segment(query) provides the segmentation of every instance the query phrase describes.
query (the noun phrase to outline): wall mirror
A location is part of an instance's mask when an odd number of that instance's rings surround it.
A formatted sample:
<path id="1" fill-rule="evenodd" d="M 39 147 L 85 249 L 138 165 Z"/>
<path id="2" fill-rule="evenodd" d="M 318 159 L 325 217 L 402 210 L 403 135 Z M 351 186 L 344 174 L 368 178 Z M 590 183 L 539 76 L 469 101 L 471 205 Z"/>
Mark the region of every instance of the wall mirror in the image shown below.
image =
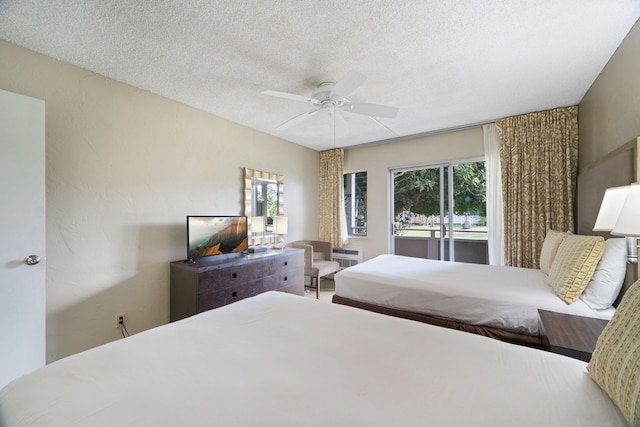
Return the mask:
<path id="1" fill-rule="evenodd" d="M 245 176 L 245 214 L 248 218 L 260 216 L 265 217 L 265 232 L 269 233 L 273 232 L 273 217 L 283 215 L 284 209 L 284 176 L 278 174 L 245 168 L 244 170 Z"/>

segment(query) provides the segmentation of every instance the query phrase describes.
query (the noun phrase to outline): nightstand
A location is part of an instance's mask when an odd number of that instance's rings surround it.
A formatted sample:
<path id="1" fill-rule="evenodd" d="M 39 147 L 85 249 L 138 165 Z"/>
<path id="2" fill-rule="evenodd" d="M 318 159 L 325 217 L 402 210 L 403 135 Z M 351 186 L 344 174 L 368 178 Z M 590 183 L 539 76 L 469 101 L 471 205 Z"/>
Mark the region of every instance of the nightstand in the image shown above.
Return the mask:
<path id="1" fill-rule="evenodd" d="M 538 312 L 550 346 L 550 351 L 556 353 L 579 359 L 585 361 L 589 361 L 594 350 L 598 337 L 608 322 L 607 320 L 554 312 L 538 309 Z"/>

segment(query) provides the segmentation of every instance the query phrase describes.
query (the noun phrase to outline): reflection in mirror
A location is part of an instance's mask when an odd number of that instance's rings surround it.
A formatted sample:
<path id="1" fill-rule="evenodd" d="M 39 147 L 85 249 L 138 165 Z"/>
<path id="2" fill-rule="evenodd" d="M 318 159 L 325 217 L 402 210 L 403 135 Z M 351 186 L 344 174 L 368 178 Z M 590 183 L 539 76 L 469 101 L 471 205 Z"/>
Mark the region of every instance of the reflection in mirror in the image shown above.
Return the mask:
<path id="1" fill-rule="evenodd" d="M 283 199 L 284 194 L 283 175 L 266 172 L 245 168 L 245 214 L 250 222 L 252 217 L 265 217 L 265 231 L 268 233 L 259 237 L 252 236 L 254 244 L 260 244 L 267 240 L 272 238 L 273 226 L 273 217 L 284 214 L 284 204 Z"/>
<path id="2" fill-rule="evenodd" d="M 261 216 L 272 217 L 277 216 L 278 210 L 278 185 L 277 181 L 268 180 L 253 177 L 252 182 L 252 216 Z"/>

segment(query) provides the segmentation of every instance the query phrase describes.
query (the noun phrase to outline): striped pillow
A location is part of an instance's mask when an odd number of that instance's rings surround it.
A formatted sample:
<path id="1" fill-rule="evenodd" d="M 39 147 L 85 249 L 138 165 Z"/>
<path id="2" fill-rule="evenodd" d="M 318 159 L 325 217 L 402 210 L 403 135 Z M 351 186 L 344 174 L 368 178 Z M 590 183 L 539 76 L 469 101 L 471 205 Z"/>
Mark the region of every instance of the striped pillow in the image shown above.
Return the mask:
<path id="1" fill-rule="evenodd" d="M 553 261 L 549 274 L 549 281 L 551 286 L 559 297 L 569 304 L 577 300 L 587 286 L 604 251 L 604 238 L 599 236 L 567 235 L 558 248 L 557 253 Z"/>
<path id="2" fill-rule="evenodd" d="M 568 235 L 568 233 L 561 232 L 549 229 L 545 237 L 541 251 L 539 263 L 540 268 L 544 273 L 549 274 L 553 261 L 556 256 L 559 246 Z"/>
<path id="3" fill-rule="evenodd" d="M 628 289 L 611 321 L 607 325 L 598 340 L 593 355 L 587 367 L 588 372 L 593 379 L 609 396 L 618 407 L 632 426 L 640 426 L 640 279 Z"/>

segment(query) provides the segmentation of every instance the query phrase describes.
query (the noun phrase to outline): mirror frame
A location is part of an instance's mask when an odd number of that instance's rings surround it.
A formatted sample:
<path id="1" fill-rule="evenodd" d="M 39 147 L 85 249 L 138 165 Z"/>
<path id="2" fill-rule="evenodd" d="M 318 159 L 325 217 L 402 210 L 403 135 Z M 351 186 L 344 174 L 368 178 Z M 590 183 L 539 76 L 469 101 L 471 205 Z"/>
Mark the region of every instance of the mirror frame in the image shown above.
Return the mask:
<path id="1" fill-rule="evenodd" d="M 247 217 L 249 229 L 252 217 L 253 197 L 253 185 L 255 180 L 259 179 L 276 182 L 278 185 L 278 193 L 277 197 L 278 201 L 277 215 L 280 216 L 284 214 L 284 176 L 282 175 L 248 168 L 244 168 L 244 193 L 245 216 Z M 271 233 L 265 233 L 265 235 L 271 235 Z M 249 231 L 249 236 L 251 236 L 250 229 Z"/>

